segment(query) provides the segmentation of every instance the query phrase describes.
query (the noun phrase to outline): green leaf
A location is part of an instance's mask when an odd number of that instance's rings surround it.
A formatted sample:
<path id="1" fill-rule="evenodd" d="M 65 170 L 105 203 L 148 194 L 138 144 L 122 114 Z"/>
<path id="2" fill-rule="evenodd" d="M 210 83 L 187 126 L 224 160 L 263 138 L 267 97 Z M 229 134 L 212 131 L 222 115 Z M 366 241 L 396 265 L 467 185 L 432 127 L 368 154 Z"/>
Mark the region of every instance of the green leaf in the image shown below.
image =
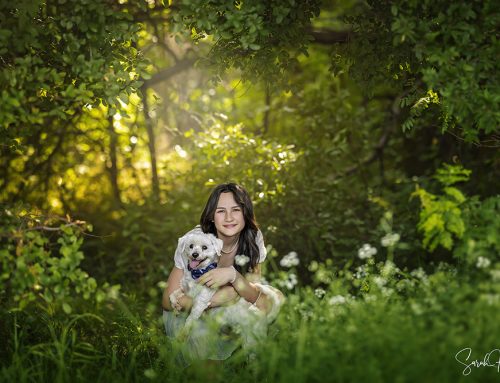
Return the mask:
<path id="1" fill-rule="evenodd" d="M 67 303 L 65 301 L 62 305 L 63 311 L 67 314 L 71 314 L 72 310 L 71 306 Z"/>
<path id="2" fill-rule="evenodd" d="M 452 187 L 447 187 L 443 188 L 443 191 L 450 196 L 458 203 L 463 203 L 466 199 L 464 195 L 456 188 Z"/>

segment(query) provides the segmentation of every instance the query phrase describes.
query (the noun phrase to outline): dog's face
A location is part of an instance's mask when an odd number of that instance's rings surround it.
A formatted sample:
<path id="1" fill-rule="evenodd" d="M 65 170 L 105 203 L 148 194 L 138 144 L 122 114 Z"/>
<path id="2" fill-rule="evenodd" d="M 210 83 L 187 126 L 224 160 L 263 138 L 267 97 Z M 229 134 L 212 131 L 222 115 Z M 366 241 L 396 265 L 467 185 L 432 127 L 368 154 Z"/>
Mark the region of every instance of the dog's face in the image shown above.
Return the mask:
<path id="1" fill-rule="evenodd" d="M 207 267 L 210 263 L 217 262 L 222 246 L 222 240 L 218 239 L 212 234 L 191 234 L 186 237 L 183 242 L 184 249 L 183 254 L 187 261 L 188 266 L 188 270 L 199 269 Z"/>

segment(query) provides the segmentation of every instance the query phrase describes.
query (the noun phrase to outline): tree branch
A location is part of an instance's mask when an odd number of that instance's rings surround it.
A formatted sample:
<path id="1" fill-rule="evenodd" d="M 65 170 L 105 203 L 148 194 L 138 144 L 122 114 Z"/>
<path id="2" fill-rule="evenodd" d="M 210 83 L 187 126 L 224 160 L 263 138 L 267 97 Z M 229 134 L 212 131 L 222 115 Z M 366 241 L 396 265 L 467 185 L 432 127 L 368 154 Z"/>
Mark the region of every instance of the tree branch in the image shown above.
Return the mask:
<path id="1" fill-rule="evenodd" d="M 145 81 L 143 85 L 146 88 L 152 87 L 154 85 L 160 82 L 166 81 L 175 75 L 183 71 L 188 69 L 196 62 L 196 58 L 189 58 L 178 61 L 176 65 L 166 68 L 160 71 L 153 75 L 151 79 Z"/>
<path id="2" fill-rule="evenodd" d="M 307 32 L 313 37 L 313 43 L 328 45 L 339 43 L 346 43 L 352 39 L 352 32 L 348 31 L 338 31 L 326 28 L 322 28 L 320 29 L 311 29 Z"/>
<path id="3" fill-rule="evenodd" d="M 271 94 L 270 85 L 266 83 L 265 88 L 265 106 L 266 108 L 264 114 L 262 132 L 263 135 L 267 134 L 269 127 L 270 118 L 271 104 Z"/>
<path id="4" fill-rule="evenodd" d="M 60 231 L 63 229 L 60 227 L 53 227 L 41 225 L 40 226 L 36 226 L 31 228 L 26 229 L 25 231 L 41 230 L 44 231 Z M 65 227 L 80 226 L 86 223 L 85 221 L 75 221 L 61 226 Z"/>
<path id="5" fill-rule="evenodd" d="M 347 176 L 351 175 L 357 171 L 363 166 L 367 165 L 373 162 L 380 156 L 383 151 L 389 140 L 390 134 L 392 130 L 392 124 L 385 124 L 384 131 L 378 142 L 374 147 L 371 155 L 358 164 L 354 165 L 349 168 L 345 170 L 342 176 Z"/>
<path id="6" fill-rule="evenodd" d="M 349 176 L 353 174 L 359 170 L 364 166 L 370 164 L 379 158 L 381 162 L 382 160 L 383 152 L 385 148 L 389 141 L 391 133 L 396 130 L 399 123 L 399 116 L 401 112 L 400 105 L 401 99 L 405 97 L 409 93 L 409 89 L 402 94 L 395 98 L 392 104 L 391 113 L 392 111 L 392 123 L 387 123 L 384 127 L 384 131 L 377 144 L 373 147 L 371 155 L 355 165 L 348 168 L 343 172 L 337 176 L 333 176 L 334 179 L 343 178 L 341 177 Z M 382 175 L 383 173 L 383 169 L 381 169 Z M 380 166 L 383 166 L 382 162 Z"/>

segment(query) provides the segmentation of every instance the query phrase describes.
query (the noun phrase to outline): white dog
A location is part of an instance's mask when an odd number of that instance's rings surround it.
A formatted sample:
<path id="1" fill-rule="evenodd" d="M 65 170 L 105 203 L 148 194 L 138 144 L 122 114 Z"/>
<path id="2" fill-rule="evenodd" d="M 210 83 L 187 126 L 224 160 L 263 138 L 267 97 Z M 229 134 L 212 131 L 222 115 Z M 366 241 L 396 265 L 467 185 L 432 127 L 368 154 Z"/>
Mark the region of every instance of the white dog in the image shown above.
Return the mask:
<path id="1" fill-rule="evenodd" d="M 180 333 L 182 337 L 186 336 L 188 328 L 202 315 L 217 290 L 196 283 L 197 279 L 206 272 L 217 267 L 222 248 L 223 242 L 212 234 L 206 234 L 200 231 L 191 232 L 180 238 L 178 248 L 182 256 L 185 267 L 183 277 L 180 283 L 180 287 L 169 296 L 173 307 L 177 305 L 177 298 L 184 293 L 193 299 L 193 306 Z M 267 331 L 267 325 L 275 319 L 284 300 L 283 294 L 270 286 L 259 283 L 253 283 L 259 290 L 271 298 L 273 309 L 267 315 L 241 297 L 237 302 L 231 305 L 213 308 L 210 314 L 221 326 L 229 326 L 234 332 L 239 333 L 242 337 L 244 348 L 250 348 L 256 345 L 259 339 L 265 338 Z"/>
<path id="2" fill-rule="evenodd" d="M 182 291 L 193 299 L 193 305 L 190 313 L 185 322 L 185 328 L 189 327 L 193 322 L 199 318 L 207 307 L 216 290 L 197 283 L 196 281 L 201 275 L 210 270 L 216 268 L 223 244 L 222 240 L 218 239 L 212 234 L 206 234 L 202 232 L 189 233 L 179 240 L 179 244 L 183 259 L 186 266 L 180 284 Z M 178 290 L 170 295 L 171 302 L 176 299 L 179 293 Z"/>

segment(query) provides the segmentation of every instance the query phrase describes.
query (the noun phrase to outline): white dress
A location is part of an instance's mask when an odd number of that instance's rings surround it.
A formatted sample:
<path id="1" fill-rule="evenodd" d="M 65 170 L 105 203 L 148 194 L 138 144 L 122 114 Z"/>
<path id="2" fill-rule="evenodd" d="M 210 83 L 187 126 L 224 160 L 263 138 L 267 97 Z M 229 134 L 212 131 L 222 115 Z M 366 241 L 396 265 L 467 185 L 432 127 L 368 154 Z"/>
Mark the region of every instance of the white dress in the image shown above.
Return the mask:
<path id="1" fill-rule="evenodd" d="M 270 285 L 257 282 L 252 282 L 262 293 L 268 296 L 273 305 L 270 312 L 266 315 L 256 307 L 242 298 L 234 305 L 223 307 L 219 307 L 208 310 L 206 314 L 202 316 L 183 343 L 177 357 L 177 362 L 185 367 L 195 360 L 202 360 L 209 359 L 222 360 L 226 359 L 241 345 L 253 345 L 267 335 L 267 327 L 277 316 L 284 299 L 282 294 Z M 174 338 L 183 327 L 187 314 L 183 312 L 176 314 L 171 311 L 163 310 L 163 321 L 168 338 Z M 259 258 L 258 263 L 262 263 L 267 255 L 262 234 L 259 230 L 255 239 L 259 249 Z M 174 257 L 175 267 L 185 270 L 185 264 L 178 245 Z M 187 234 L 201 231 L 199 224 Z M 228 329 L 227 322 L 232 322 L 239 325 Z"/>

